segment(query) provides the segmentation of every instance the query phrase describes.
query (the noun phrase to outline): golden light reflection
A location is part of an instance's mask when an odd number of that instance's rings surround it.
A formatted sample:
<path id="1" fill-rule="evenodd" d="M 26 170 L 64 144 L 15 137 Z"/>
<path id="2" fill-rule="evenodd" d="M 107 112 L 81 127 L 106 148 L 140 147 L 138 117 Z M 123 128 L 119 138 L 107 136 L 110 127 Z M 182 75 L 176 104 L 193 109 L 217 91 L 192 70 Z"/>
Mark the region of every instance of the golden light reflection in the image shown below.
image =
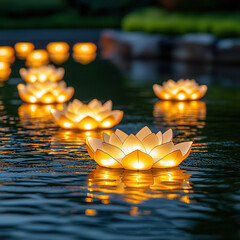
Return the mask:
<path id="1" fill-rule="evenodd" d="M 189 181 L 191 175 L 186 173 L 178 167 L 173 168 L 169 169 L 155 169 L 144 171 L 132 171 L 120 169 L 110 169 L 97 166 L 97 168 L 90 173 L 87 182 L 88 186 L 88 190 L 90 190 L 93 198 L 103 199 L 101 198 L 103 197 L 111 200 L 112 193 L 119 194 L 123 197 L 125 201 L 132 203 L 138 204 L 153 198 L 179 199 L 178 200 L 186 203 L 190 203 L 192 199 L 188 198 L 192 188 Z M 138 209 L 133 208 L 130 213 L 132 215 L 138 215 Z"/>
<path id="2" fill-rule="evenodd" d="M 71 99 L 74 93 L 74 88 L 72 87 L 67 87 L 65 82 L 64 81 L 58 82 L 52 82 L 48 80 L 49 81 L 43 82 L 38 82 L 23 84 L 19 84 L 17 85 L 18 91 L 20 97 L 24 102 L 31 103 L 41 103 L 46 104 L 59 103 L 63 103 Z"/>
<path id="3" fill-rule="evenodd" d="M 43 65 L 47 65 L 49 62 L 49 55 L 47 51 L 43 49 L 37 49 L 39 50 L 34 50 L 27 55 L 26 60 L 26 65 L 29 67 L 39 67 Z"/>
<path id="4" fill-rule="evenodd" d="M 17 43 L 16 43 L 14 47 L 16 52 L 16 54 L 18 58 L 23 60 L 27 57 L 29 53 L 33 51 L 35 47 L 33 43 L 29 42 L 19 42 Z"/>
<path id="5" fill-rule="evenodd" d="M 72 53 L 73 58 L 75 61 L 85 65 L 85 64 L 89 64 L 91 62 L 95 60 L 96 56 L 97 47 L 96 46 L 94 43 L 78 43 L 73 46 L 73 55 Z"/>
<path id="6" fill-rule="evenodd" d="M 9 76 L 10 76 L 11 72 L 10 64 L 7 62 L 1 62 L 0 60 L 0 82 L 2 82 L 8 80 Z"/>
<path id="7" fill-rule="evenodd" d="M 206 114 L 206 105 L 204 102 L 200 101 L 175 102 L 173 101 L 160 101 L 153 105 L 155 106 L 154 107 L 153 114 L 155 118 L 155 125 L 157 126 L 162 124 L 157 121 L 159 118 L 163 118 L 164 122 L 168 125 L 177 125 L 178 127 L 183 126 L 194 126 L 198 128 L 203 128 L 205 124 Z"/>
<path id="8" fill-rule="evenodd" d="M 88 137 L 94 137 L 101 138 L 103 134 L 103 133 L 108 134 L 114 133 L 112 132 L 114 131 L 110 129 L 106 130 L 102 130 L 84 131 L 73 130 L 59 129 L 59 131 L 52 137 L 52 141 L 53 143 L 56 142 L 59 144 L 64 144 L 69 143 L 78 142 L 82 144 L 85 144 L 87 136 Z"/>
<path id="9" fill-rule="evenodd" d="M 64 68 L 56 68 L 52 65 L 46 65 L 36 68 L 31 68 L 27 69 L 25 68 L 21 68 L 19 72 L 22 79 L 27 82 L 29 83 L 40 82 L 47 82 L 45 81 L 57 82 L 63 79 L 65 72 Z"/>
<path id="10" fill-rule="evenodd" d="M 177 166 L 185 159 L 189 156 L 193 142 L 184 142 L 174 145 L 172 141 L 173 133 L 171 129 L 162 134 L 160 130 L 156 135 L 146 126 L 135 135 L 131 134 L 129 135 L 118 129 L 111 135 L 103 134 L 103 140 L 96 138 L 88 137 L 86 142 L 89 155 L 97 162 L 97 164 L 103 167 L 114 168 L 122 168 L 130 170 L 147 170 L 153 168 L 168 168 Z"/>
<path id="11" fill-rule="evenodd" d="M 52 105 L 34 104 L 24 103 L 18 108 L 18 112 L 21 125 L 22 124 L 29 122 L 29 119 L 40 119 L 40 118 L 44 121 L 48 121 L 52 119 L 51 116 L 51 109 L 59 109 L 59 110 L 63 109 L 63 108 L 62 104 L 50 104 Z"/>
<path id="12" fill-rule="evenodd" d="M 14 62 L 15 58 L 14 53 L 15 55 L 15 52 L 13 48 L 9 46 L 0 46 L 0 61 L 5 62 L 12 64 Z"/>
<path id="13" fill-rule="evenodd" d="M 104 129 L 111 128 L 116 125 L 121 121 L 123 116 L 123 112 L 119 110 L 112 110 L 112 102 L 110 100 L 103 104 L 96 99 L 93 100 L 87 104 L 84 103 L 76 99 L 67 105 L 63 111 L 52 110 L 52 114 L 53 118 L 58 125 L 63 128 L 68 129 L 92 130 L 97 129 Z"/>
<path id="14" fill-rule="evenodd" d="M 69 45 L 65 42 L 52 42 L 47 45 L 47 50 L 49 54 L 50 60 L 56 64 L 61 64 L 67 60 L 69 56 Z"/>
<path id="15" fill-rule="evenodd" d="M 154 92 L 157 97 L 163 100 L 171 100 L 180 101 L 193 100 L 197 100 L 201 98 L 205 95 L 207 90 L 207 86 L 205 85 L 198 85 L 196 81 L 195 80 L 185 79 L 181 79 L 177 81 L 169 80 L 163 83 L 163 85 L 161 86 L 157 84 L 154 84 L 153 87 Z"/>

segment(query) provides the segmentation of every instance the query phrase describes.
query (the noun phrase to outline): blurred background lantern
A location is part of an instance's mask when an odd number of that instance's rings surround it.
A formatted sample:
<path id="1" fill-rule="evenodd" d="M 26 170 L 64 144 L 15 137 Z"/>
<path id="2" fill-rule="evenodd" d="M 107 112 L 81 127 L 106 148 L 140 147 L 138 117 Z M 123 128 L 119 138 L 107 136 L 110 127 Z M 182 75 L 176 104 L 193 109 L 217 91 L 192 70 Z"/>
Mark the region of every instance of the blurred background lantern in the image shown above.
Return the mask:
<path id="1" fill-rule="evenodd" d="M 22 60 L 26 59 L 27 55 L 34 50 L 35 47 L 33 43 L 29 42 L 19 42 L 14 45 L 14 46 L 17 57 Z"/>
<path id="2" fill-rule="evenodd" d="M 49 63 L 49 55 L 47 51 L 42 49 L 38 49 L 33 51 L 29 54 L 28 55 L 26 59 L 26 65 L 30 67 L 39 67 L 43 65 L 45 65 Z"/>

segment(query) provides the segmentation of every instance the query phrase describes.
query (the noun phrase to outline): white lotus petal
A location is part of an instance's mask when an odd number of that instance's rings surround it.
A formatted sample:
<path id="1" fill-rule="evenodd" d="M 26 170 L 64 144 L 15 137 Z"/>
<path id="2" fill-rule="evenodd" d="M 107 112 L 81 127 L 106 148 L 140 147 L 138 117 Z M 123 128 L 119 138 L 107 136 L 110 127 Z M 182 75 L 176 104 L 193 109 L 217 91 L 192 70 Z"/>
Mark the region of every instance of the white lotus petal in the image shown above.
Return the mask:
<path id="1" fill-rule="evenodd" d="M 141 141 L 147 136 L 152 133 L 150 129 L 146 126 L 140 130 L 136 135 L 137 138 Z"/>

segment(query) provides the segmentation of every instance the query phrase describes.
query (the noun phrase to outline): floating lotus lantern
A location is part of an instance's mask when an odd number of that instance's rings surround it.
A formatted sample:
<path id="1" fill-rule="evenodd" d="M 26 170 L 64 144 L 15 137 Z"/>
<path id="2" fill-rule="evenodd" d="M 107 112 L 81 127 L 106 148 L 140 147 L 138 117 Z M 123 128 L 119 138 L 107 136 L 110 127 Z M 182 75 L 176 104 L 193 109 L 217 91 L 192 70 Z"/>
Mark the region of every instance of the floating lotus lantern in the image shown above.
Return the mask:
<path id="1" fill-rule="evenodd" d="M 6 81 L 9 77 L 11 73 L 11 71 L 10 64 L 6 62 L 0 62 L 0 82 L 2 81 Z"/>
<path id="2" fill-rule="evenodd" d="M 47 51 L 43 49 L 37 49 L 39 50 L 35 50 L 28 54 L 26 60 L 26 65 L 30 67 L 39 67 L 43 65 L 47 65 L 49 62 L 49 56 Z"/>
<path id="3" fill-rule="evenodd" d="M 55 82 L 62 80 L 64 76 L 65 71 L 64 68 L 56 68 L 52 65 L 45 65 L 38 68 L 28 68 L 30 69 L 21 68 L 19 72 L 20 72 L 20 75 L 23 80 L 30 83 L 39 82 L 44 82 L 48 81 Z"/>
<path id="4" fill-rule="evenodd" d="M 144 127 L 135 135 L 129 135 L 118 129 L 111 136 L 104 134 L 102 140 L 95 138 L 87 138 L 87 149 L 90 156 L 102 167 L 115 168 L 122 168 L 130 170 L 147 170 L 153 168 L 168 168 L 178 166 L 190 153 L 192 142 L 185 142 L 174 145 L 172 141 L 172 130 L 170 129 L 162 134 L 160 131 L 156 134 L 152 133 L 148 127 Z"/>
<path id="5" fill-rule="evenodd" d="M 91 43 L 78 43 L 73 46 L 73 57 L 76 62 L 80 62 L 82 64 L 87 64 L 93 61 L 96 57 L 96 52 L 97 48 L 95 44 Z"/>
<path id="6" fill-rule="evenodd" d="M 163 100 L 174 100 L 178 101 L 193 100 L 197 100 L 201 98 L 205 95 L 207 90 L 207 86 L 203 85 L 199 86 L 196 82 L 195 80 L 185 79 L 187 80 L 181 79 L 176 82 L 172 80 L 168 80 L 167 82 L 164 82 L 162 86 L 155 84 L 153 86 L 154 93 L 155 93 L 157 97 Z"/>
<path id="7" fill-rule="evenodd" d="M 0 49 L 0 61 L 5 62 L 7 62 L 11 64 L 13 63 L 15 59 L 14 55 L 15 53 L 13 48 L 9 46 L 1 46 Z"/>
<path id="8" fill-rule="evenodd" d="M 18 84 L 18 91 L 20 98 L 24 101 L 28 103 L 42 103 L 46 104 L 59 103 L 63 103 L 71 99 L 74 93 L 74 88 L 72 87 L 66 87 L 66 83 L 63 81 L 59 82 L 55 82 L 47 81 L 43 83 L 39 82 L 23 84 Z"/>
<path id="9" fill-rule="evenodd" d="M 64 62 L 68 59 L 69 55 L 69 45 L 65 42 L 52 42 L 47 45 L 47 50 L 49 54 L 51 61 L 52 61 L 57 64 L 60 64 Z"/>
<path id="10" fill-rule="evenodd" d="M 16 54 L 18 58 L 24 60 L 22 59 L 26 59 L 27 55 L 34 50 L 35 47 L 33 43 L 29 42 L 20 42 L 16 43 L 14 47 L 16 52 Z"/>
<path id="11" fill-rule="evenodd" d="M 155 169 L 144 171 L 132 171 L 121 169 L 111 169 L 97 166 L 97 168 L 90 173 L 87 183 L 88 183 L 88 190 L 92 193 L 93 197 L 101 199 L 109 199 L 112 193 L 117 194 L 121 194 L 127 202 L 136 203 L 136 204 L 148 200 L 152 198 L 157 198 L 178 199 L 183 202 L 189 203 L 190 201 L 188 194 L 192 188 L 189 181 L 191 174 L 186 173 L 178 167 L 167 169 Z M 94 194 L 94 191 L 98 192 L 98 194 Z M 181 194 L 178 194 L 180 190 Z"/>
<path id="12" fill-rule="evenodd" d="M 123 116 L 123 112 L 119 110 L 112 110 L 112 101 L 108 101 L 103 104 L 96 99 L 92 100 L 89 104 L 85 104 L 75 98 L 63 111 L 52 110 L 52 114 L 54 119 L 59 126 L 63 128 L 70 129 L 90 130 L 99 129 L 106 129 L 111 128 L 116 125 L 121 121 Z"/>

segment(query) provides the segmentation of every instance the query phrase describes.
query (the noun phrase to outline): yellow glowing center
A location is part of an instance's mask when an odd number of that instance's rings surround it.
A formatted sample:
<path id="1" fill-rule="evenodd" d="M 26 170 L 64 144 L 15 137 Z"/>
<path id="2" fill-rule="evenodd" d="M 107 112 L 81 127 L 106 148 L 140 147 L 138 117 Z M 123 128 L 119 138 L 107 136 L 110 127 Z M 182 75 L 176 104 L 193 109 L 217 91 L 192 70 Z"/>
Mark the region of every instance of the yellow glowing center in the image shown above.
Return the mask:
<path id="1" fill-rule="evenodd" d="M 31 82 L 35 82 L 37 79 L 38 78 L 34 75 L 31 75 L 29 78 Z"/>
<path id="2" fill-rule="evenodd" d="M 38 59 L 39 59 L 43 56 L 42 55 L 41 53 L 35 53 L 33 57 L 33 58 Z"/>
<path id="3" fill-rule="evenodd" d="M 0 55 L 6 55 L 7 54 L 7 50 L 5 49 L 1 49 L 0 51 Z"/>
<path id="4" fill-rule="evenodd" d="M 196 99 L 197 98 L 197 94 L 195 93 L 191 95 L 192 100 L 193 99 Z"/>
<path id="5" fill-rule="evenodd" d="M 42 73 L 43 74 L 39 74 L 39 81 L 42 82 L 46 81 L 47 77 L 46 74 Z"/>
<path id="6" fill-rule="evenodd" d="M 165 92 L 164 96 L 167 100 L 168 99 L 170 98 L 170 94 L 166 93 Z"/>
<path id="7" fill-rule="evenodd" d="M 83 45 L 82 47 L 81 45 L 80 51 L 84 52 L 88 52 L 89 50 L 89 46 L 85 45 Z"/>
<path id="8" fill-rule="evenodd" d="M 68 122 L 65 122 L 64 124 L 64 128 L 65 126 L 67 128 L 72 126 L 72 124 Z"/>
<path id="9" fill-rule="evenodd" d="M 162 161 L 161 164 L 167 167 L 172 167 L 174 164 L 175 163 L 174 160 L 170 160 L 166 161 Z"/>
<path id="10" fill-rule="evenodd" d="M 62 51 L 63 50 L 63 46 L 61 45 L 56 45 L 55 47 L 55 51 Z"/>
<path id="11" fill-rule="evenodd" d="M 179 93 L 178 96 L 177 96 L 179 100 L 184 100 L 186 96 L 185 95 L 184 93 Z"/>
<path id="12" fill-rule="evenodd" d="M 92 128 L 92 124 L 88 123 L 84 125 L 84 128 L 87 129 L 91 129 Z"/>
<path id="13" fill-rule="evenodd" d="M 66 96 L 62 95 L 58 97 L 58 101 L 60 102 L 63 102 L 65 99 L 65 97 Z"/>
<path id="14" fill-rule="evenodd" d="M 144 164 L 141 162 L 137 161 L 133 163 L 133 167 L 136 169 L 143 169 L 144 168 Z"/>
<path id="15" fill-rule="evenodd" d="M 111 123 L 108 121 L 107 121 L 103 123 L 104 128 L 105 127 L 109 127 Z"/>
<path id="16" fill-rule="evenodd" d="M 20 45 L 22 46 L 20 47 L 22 51 L 27 51 L 28 50 L 28 46 L 26 44 L 22 44 L 24 45 Z"/>
<path id="17" fill-rule="evenodd" d="M 32 102 L 33 103 L 37 101 L 37 99 L 33 96 L 32 95 L 29 99 L 31 103 Z"/>
<path id="18" fill-rule="evenodd" d="M 111 165 L 115 164 L 115 160 L 111 159 L 106 159 L 108 160 L 102 159 L 101 161 L 103 165 L 108 166 L 113 166 Z"/>
<path id="19" fill-rule="evenodd" d="M 46 103 L 50 103 L 52 100 L 52 98 L 50 97 L 46 97 L 45 100 Z"/>

